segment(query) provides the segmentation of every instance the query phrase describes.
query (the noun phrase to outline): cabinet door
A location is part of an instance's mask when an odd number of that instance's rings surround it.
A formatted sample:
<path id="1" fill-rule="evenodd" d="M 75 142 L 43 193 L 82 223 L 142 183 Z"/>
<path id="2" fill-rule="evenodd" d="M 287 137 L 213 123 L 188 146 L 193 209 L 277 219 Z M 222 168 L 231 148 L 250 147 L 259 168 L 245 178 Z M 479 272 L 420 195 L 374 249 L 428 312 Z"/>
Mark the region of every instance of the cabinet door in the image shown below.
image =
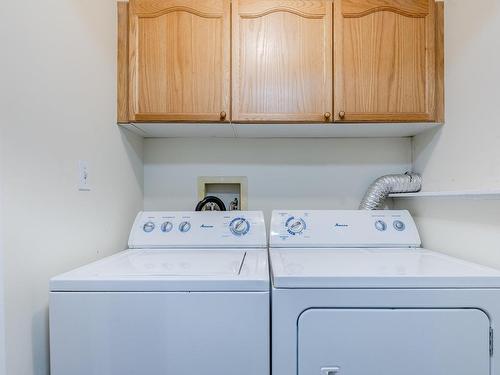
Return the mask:
<path id="1" fill-rule="evenodd" d="M 363 122 L 416 122 L 435 121 L 435 37 L 435 0 L 334 0 L 334 72 L 335 92 L 334 105 L 334 121 Z"/>
<path id="2" fill-rule="evenodd" d="M 332 1 L 264 0 L 233 0 L 233 57 L 232 64 L 233 74 L 232 84 L 233 122 L 331 122 L 332 99 Z"/>
<path id="3" fill-rule="evenodd" d="M 129 108 L 131 121 L 229 121 L 230 51 L 230 0 L 130 0 L 129 47 Z"/>

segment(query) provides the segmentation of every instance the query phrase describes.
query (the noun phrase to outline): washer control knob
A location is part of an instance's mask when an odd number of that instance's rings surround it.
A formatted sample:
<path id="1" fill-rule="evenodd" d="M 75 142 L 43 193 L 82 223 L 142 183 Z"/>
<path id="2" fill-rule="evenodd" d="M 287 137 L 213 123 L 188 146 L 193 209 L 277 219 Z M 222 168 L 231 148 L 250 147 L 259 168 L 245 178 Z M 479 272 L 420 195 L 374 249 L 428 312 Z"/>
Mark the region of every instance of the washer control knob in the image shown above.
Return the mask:
<path id="1" fill-rule="evenodd" d="M 166 233 L 170 232 L 173 228 L 173 226 L 172 222 L 168 221 L 165 221 L 161 226 L 161 231 L 165 233 Z"/>
<path id="2" fill-rule="evenodd" d="M 247 219 L 239 217 L 234 219 L 230 222 L 229 227 L 232 233 L 237 236 L 243 236 L 247 234 L 249 232 L 250 228 L 250 224 Z"/>
<path id="3" fill-rule="evenodd" d="M 404 222 L 403 222 L 399 220 L 395 220 L 393 223 L 393 227 L 398 231 L 403 231 L 405 230 L 405 226 Z"/>
<path id="4" fill-rule="evenodd" d="M 148 233 L 152 232 L 155 228 L 155 224 L 153 222 L 149 221 L 143 225 L 143 228 L 144 232 Z"/>
<path id="5" fill-rule="evenodd" d="M 385 231 L 387 228 L 387 224 L 382 220 L 377 220 L 375 223 L 375 228 L 379 231 Z"/>
<path id="6" fill-rule="evenodd" d="M 305 221 L 301 218 L 296 218 L 292 216 L 286 221 L 285 226 L 286 228 L 288 233 L 292 235 L 296 235 L 300 234 L 306 229 L 306 225 Z"/>
<path id="7" fill-rule="evenodd" d="M 179 231 L 183 233 L 184 233 L 188 232 L 191 228 L 191 226 L 190 222 L 186 221 L 185 221 L 179 224 Z"/>

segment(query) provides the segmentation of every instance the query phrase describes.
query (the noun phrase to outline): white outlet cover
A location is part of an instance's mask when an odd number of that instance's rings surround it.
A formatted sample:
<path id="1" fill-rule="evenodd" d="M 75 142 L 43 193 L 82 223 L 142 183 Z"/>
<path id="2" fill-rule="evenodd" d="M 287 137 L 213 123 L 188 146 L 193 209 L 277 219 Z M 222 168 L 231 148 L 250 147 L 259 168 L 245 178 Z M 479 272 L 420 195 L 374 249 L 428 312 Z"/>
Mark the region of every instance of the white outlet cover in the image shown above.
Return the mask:
<path id="1" fill-rule="evenodd" d="M 91 190 L 90 183 L 89 166 L 87 161 L 83 160 L 79 160 L 78 163 L 78 190 L 81 191 L 89 191 Z"/>

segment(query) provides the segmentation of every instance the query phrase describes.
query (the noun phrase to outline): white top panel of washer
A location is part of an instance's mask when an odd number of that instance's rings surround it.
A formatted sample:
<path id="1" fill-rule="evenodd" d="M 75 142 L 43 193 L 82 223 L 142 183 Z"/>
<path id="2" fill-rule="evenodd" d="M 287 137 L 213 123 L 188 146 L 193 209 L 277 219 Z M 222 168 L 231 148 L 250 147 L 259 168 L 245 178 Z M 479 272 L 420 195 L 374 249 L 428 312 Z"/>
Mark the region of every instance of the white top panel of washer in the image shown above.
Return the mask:
<path id="1" fill-rule="evenodd" d="M 161 291 L 268 291 L 269 287 L 268 262 L 267 250 L 263 249 L 225 249 L 130 249 L 58 276 L 51 279 L 50 284 L 51 291 L 121 291 L 125 292 L 142 291 L 146 292 Z"/>
<path id="2" fill-rule="evenodd" d="M 267 244 L 267 239 L 263 213 L 256 211 L 204 211 L 200 212 L 141 212 L 137 215 L 130 234 L 129 243 L 129 248 L 256 248 L 265 248 Z"/>
<path id="3" fill-rule="evenodd" d="M 398 211 L 391 210 L 371 211 L 364 210 L 302 211 L 277 210 L 272 213 L 270 240 L 270 247 L 277 248 L 355 248 L 406 247 L 419 247 L 421 243 L 415 223 L 409 212 L 404 210 Z"/>
<path id="4" fill-rule="evenodd" d="M 428 288 L 479 287 L 500 287 L 500 271 L 421 248 L 413 249 L 404 248 L 400 249 L 389 248 L 381 249 L 294 249 L 275 249 L 271 251 L 271 261 L 274 287 L 279 288 Z"/>

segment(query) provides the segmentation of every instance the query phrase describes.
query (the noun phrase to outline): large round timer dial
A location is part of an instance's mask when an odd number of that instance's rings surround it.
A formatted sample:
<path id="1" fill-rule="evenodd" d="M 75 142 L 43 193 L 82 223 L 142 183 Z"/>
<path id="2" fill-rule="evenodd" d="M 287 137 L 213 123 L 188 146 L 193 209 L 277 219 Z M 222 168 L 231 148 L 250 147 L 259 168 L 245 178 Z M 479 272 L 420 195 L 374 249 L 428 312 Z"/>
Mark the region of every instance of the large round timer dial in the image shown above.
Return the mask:
<path id="1" fill-rule="evenodd" d="M 288 218 L 285 224 L 288 233 L 292 235 L 298 235 L 302 233 L 306 228 L 306 224 L 304 220 L 302 218 L 298 218 L 292 216 L 292 217 Z"/>
<path id="2" fill-rule="evenodd" d="M 250 228 L 250 224 L 247 219 L 239 217 L 234 219 L 230 222 L 229 227 L 232 233 L 237 236 L 241 236 L 245 235 L 249 232 Z"/>

